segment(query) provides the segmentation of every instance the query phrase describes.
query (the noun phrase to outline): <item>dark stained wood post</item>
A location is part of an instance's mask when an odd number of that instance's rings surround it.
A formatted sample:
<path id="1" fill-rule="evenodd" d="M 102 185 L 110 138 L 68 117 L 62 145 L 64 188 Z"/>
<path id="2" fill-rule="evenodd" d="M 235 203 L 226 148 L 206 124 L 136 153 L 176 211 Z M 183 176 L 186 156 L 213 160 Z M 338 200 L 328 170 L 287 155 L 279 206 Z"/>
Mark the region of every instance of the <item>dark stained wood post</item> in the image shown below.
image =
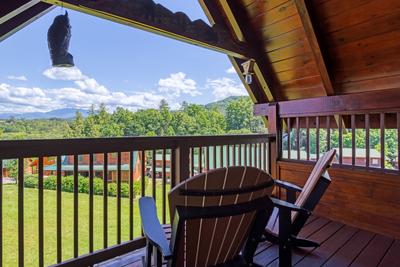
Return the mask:
<path id="1" fill-rule="evenodd" d="M 254 115 L 265 116 L 268 118 L 268 133 L 272 135 L 276 135 L 276 138 L 272 138 L 269 140 L 270 144 L 269 146 L 270 150 L 269 153 L 270 169 L 270 173 L 273 178 L 277 178 L 278 171 L 277 170 L 277 161 L 280 157 L 281 149 L 281 131 L 279 114 L 278 109 L 278 103 L 267 103 L 269 104 L 257 105 L 254 106 Z"/>
<path id="2" fill-rule="evenodd" d="M 175 179 L 175 184 L 177 184 L 180 182 L 185 180 L 190 177 L 190 167 L 189 169 L 190 163 L 190 159 L 189 161 L 190 155 L 190 149 L 188 145 L 184 143 L 180 143 L 176 149 L 175 150 Z"/>

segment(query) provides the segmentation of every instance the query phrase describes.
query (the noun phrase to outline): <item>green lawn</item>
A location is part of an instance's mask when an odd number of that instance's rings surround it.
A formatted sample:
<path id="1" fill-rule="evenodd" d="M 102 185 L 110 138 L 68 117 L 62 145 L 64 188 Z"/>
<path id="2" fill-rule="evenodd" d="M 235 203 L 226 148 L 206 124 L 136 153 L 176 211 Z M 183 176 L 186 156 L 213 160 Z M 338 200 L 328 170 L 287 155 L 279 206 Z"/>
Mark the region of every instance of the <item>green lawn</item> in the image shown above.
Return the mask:
<path id="1" fill-rule="evenodd" d="M 17 185 L 4 185 L 3 206 L 3 266 L 17 266 L 18 250 L 18 224 Z M 38 193 L 37 189 L 24 188 L 24 215 L 25 225 L 24 229 L 25 237 L 25 266 L 38 266 Z M 44 249 L 45 265 L 56 264 L 56 191 L 44 190 Z M 63 260 L 73 257 L 73 193 L 62 192 L 62 246 Z M 88 253 L 89 238 L 88 234 L 89 206 L 89 196 L 86 194 L 79 194 L 79 254 L 84 254 Z M 94 196 L 94 246 L 96 250 L 102 248 L 103 242 L 103 196 Z M 108 197 L 108 238 L 109 246 L 116 244 L 116 197 Z M 129 240 L 129 198 L 122 198 L 122 241 Z M 138 199 L 134 199 L 134 233 L 135 237 L 140 236 L 141 228 L 138 206 Z M 161 183 L 157 182 L 156 191 L 156 195 L 159 218 L 161 218 L 162 208 L 161 207 L 162 196 Z M 152 185 L 150 180 L 146 189 L 146 195 L 151 195 L 151 191 Z M 167 193 L 169 190 L 169 185 L 167 185 Z"/>

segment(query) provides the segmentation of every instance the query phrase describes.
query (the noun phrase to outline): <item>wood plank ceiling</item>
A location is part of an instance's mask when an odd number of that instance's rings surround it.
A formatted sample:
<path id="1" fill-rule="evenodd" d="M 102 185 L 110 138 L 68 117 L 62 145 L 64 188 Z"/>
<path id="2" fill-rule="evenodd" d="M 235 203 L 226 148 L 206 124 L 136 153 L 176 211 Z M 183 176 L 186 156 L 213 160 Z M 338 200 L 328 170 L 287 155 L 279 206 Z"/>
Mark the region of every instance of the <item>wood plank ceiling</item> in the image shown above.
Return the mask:
<path id="1" fill-rule="evenodd" d="M 267 70 L 268 76 L 263 77 L 268 84 L 275 101 L 299 99 L 331 95 L 345 94 L 397 88 L 400 86 L 400 1 L 396 0 L 276 0 L 241 0 L 228 2 L 233 14 L 241 14 L 233 17 L 227 17 L 227 23 L 232 26 L 238 24 L 241 30 L 253 33 L 257 37 L 246 38 L 246 32 L 243 33 L 245 41 L 258 51 L 252 53 L 256 62 L 268 62 Z M 258 38 L 258 43 L 253 41 Z"/>

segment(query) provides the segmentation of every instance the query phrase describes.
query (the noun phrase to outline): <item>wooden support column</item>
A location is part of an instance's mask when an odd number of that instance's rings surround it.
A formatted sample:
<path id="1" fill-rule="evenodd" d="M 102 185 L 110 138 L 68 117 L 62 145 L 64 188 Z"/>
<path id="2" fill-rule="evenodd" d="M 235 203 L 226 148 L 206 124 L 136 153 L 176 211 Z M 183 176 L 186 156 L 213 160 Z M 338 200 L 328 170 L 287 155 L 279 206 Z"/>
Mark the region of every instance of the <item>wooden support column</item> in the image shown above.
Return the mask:
<path id="1" fill-rule="evenodd" d="M 190 155 L 190 149 L 188 145 L 180 143 L 178 146 L 175 150 L 174 157 L 175 155 L 175 161 L 174 159 L 175 165 L 175 185 L 189 178 L 190 176 L 190 159 L 189 161 Z"/>
<path id="2" fill-rule="evenodd" d="M 256 109 L 257 105 L 254 106 L 254 114 L 257 115 L 266 116 L 268 120 L 268 134 L 276 135 L 275 139 L 271 138 L 269 141 L 269 147 L 270 173 L 273 178 L 278 178 L 277 165 L 277 161 L 280 157 L 279 152 L 280 154 L 281 148 L 281 131 L 278 108 L 278 103 L 270 103 L 262 105 L 265 107 L 264 111 L 262 115 L 258 113 Z"/>

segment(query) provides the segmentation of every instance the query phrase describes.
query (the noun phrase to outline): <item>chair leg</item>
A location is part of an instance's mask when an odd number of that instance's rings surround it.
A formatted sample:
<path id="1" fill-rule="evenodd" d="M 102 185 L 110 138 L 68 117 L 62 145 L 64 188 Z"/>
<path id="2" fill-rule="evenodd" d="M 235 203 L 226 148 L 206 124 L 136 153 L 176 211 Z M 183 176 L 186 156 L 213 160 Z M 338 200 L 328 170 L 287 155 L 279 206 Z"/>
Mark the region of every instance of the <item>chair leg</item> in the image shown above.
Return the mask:
<path id="1" fill-rule="evenodd" d="M 145 256 L 142 257 L 142 265 L 145 267 L 151 267 L 151 259 L 153 247 L 149 242 L 145 242 L 147 243 L 146 245 L 146 249 Z"/>
<path id="2" fill-rule="evenodd" d="M 291 267 L 292 265 L 291 241 L 290 243 L 291 234 L 290 236 L 291 230 L 291 211 L 288 209 L 282 209 L 280 210 L 279 219 L 279 266 L 282 267 Z"/>
<path id="3" fill-rule="evenodd" d="M 154 266 L 158 267 L 162 267 L 162 255 L 160 251 L 155 247 L 153 248 L 154 252 L 153 254 L 154 260 L 153 259 Z"/>

